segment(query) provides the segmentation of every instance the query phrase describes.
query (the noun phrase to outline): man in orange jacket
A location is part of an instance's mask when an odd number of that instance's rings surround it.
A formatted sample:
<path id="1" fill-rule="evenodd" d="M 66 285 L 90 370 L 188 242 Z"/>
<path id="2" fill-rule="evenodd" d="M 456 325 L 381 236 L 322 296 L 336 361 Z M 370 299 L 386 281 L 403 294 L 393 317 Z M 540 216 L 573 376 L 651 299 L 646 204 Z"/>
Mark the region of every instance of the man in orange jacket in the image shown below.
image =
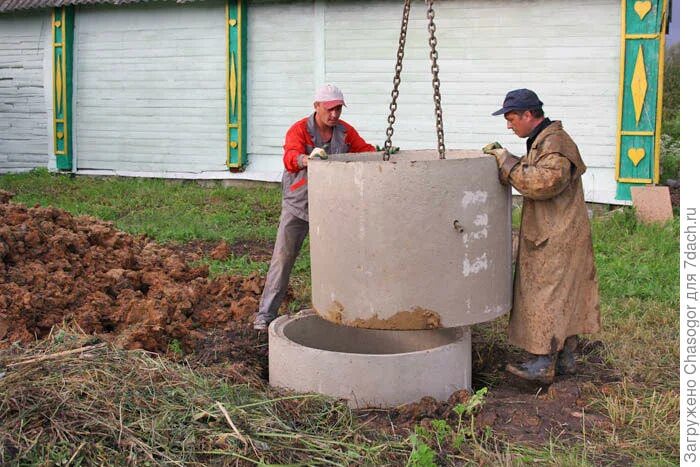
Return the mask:
<path id="1" fill-rule="evenodd" d="M 315 112 L 292 125 L 286 134 L 283 157 L 285 169 L 282 181 L 283 195 L 282 208 L 275 246 L 259 308 L 253 327 L 258 330 L 266 330 L 269 324 L 276 316 L 286 292 L 292 268 L 309 230 L 308 217 L 307 166 L 309 157 L 327 157 L 326 154 L 354 153 L 375 151 L 375 147 L 367 143 L 350 124 L 340 119 L 342 109 L 345 104 L 344 96 L 338 87 L 326 83 L 316 91 L 313 106 Z"/>

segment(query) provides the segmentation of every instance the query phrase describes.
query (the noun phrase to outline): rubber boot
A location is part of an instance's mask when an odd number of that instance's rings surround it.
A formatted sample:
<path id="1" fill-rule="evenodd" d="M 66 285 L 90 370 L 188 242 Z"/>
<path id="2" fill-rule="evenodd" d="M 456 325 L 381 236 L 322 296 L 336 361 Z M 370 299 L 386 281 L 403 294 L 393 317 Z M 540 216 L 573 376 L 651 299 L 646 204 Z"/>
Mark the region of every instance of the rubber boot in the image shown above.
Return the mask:
<path id="1" fill-rule="evenodd" d="M 510 363 L 506 366 L 506 370 L 510 373 L 520 378 L 544 384 L 550 384 L 554 381 L 556 363 L 557 359 L 557 353 L 550 355 L 532 355 L 531 359 L 523 363 L 518 364 Z"/>
<path id="2" fill-rule="evenodd" d="M 568 337 L 565 341 L 564 346 L 562 350 L 558 352 L 558 356 L 556 366 L 556 375 L 572 375 L 577 373 L 577 367 L 574 352 L 578 345 L 578 337 L 576 335 Z"/>

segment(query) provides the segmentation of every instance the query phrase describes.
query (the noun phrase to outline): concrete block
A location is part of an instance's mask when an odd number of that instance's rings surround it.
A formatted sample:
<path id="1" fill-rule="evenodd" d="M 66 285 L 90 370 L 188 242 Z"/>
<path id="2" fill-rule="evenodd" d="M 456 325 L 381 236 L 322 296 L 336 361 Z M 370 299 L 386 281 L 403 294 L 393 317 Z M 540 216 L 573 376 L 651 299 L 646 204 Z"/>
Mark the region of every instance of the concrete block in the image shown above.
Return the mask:
<path id="1" fill-rule="evenodd" d="M 673 218 L 673 213 L 671 203 L 669 188 L 666 186 L 633 186 L 631 189 L 632 200 L 636 213 L 638 219 L 644 223 L 663 223 Z"/>

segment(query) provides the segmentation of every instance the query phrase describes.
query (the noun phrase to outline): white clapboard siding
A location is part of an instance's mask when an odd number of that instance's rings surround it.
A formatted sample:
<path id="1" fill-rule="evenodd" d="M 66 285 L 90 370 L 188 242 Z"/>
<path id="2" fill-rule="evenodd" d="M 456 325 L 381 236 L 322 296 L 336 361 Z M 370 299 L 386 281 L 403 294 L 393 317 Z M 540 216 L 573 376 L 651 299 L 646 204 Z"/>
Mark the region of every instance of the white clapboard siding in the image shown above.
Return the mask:
<path id="1" fill-rule="evenodd" d="M 226 171 L 226 123 L 225 16 L 224 3 L 218 0 L 204 2 L 179 5 L 171 3 L 138 4 L 125 6 L 84 6 L 76 9 L 76 89 L 74 113 L 77 166 L 78 171 L 113 170 L 148 173 Z"/>
<path id="2" fill-rule="evenodd" d="M 435 3 L 441 87 L 447 148 L 478 148 L 497 139 L 517 153 L 524 153 L 524 142 L 507 131 L 503 117 L 491 117 L 508 90 L 525 86 L 536 90 L 544 102 L 549 117 L 562 120 L 579 145 L 589 170 L 584 176 L 585 195 L 589 201 L 614 202 L 615 189 L 614 170 L 619 67 L 620 5 L 618 0 L 571 2 L 563 0 L 534 0 L 523 3 L 510 0 L 447 0 Z M 333 82 L 344 90 L 348 104 L 343 114 L 369 142 L 381 144 L 384 140 L 402 8 L 401 2 L 389 1 L 358 2 L 344 1 L 286 2 L 255 2 L 249 5 L 249 90 L 248 94 L 249 152 L 252 168 L 282 172 L 281 147 L 286 129 L 297 119 L 309 113 L 312 91 L 319 82 Z M 435 133 L 425 5 L 414 1 L 405 54 L 393 143 L 407 149 L 435 148 Z"/>
<path id="3" fill-rule="evenodd" d="M 583 177 L 588 201 L 614 202 L 615 188 L 614 172 L 620 44 L 620 2 L 616 0 L 595 0 L 583 2 L 560 0 L 535 0 L 524 2 L 508 0 L 443 0 L 435 5 L 446 148 L 478 148 L 496 139 L 518 154 L 525 152 L 524 141 L 509 133 L 502 118 L 489 115 L 499 107 L 505 94 L 510 89 L 526 87 L 536 90 L 543 102 L 548 116 L 562 121 L 579 146 L 589 170 Z M 325 10 L 325 80 L 340 85 L 349 103 L 344 115 L 371 142 L 383 142 L 390 97 L 402 7 L 402 3 L 389 1 L 371 2 L 328 1 Z M 393 142 L 404 149 L 434 148 L 436 143 L 425 6 L 423 2 L 413 2 L 409 27 Z"/>
<path id="4" fill-rule="evenodd" d="M 38 167 L 46 167 L 48 159 L 49 137 L 48 128 L 49 120 L 47 103 L 44 92 L 44 55 L 48 52 L 50 24 L 48 11 L 41 10 L 35 13 L 0 14 L 0 173 L 27 170 Z"/>
<path id="5" fill-rule="evenodd" d="M 315 56 L 314 50 L 315 30 L 315 10 L 313 1 L 277 2 L 255 0 L 248 2 L 248 63 L 247 102 L 249 170 L 272 172 L 279 178 L 282 172 L 282 148 L 286 132 L 291 124 L 313 112 L 312 102 L 316 79 L 315 75 L 316 65 L 323 63 L 323 56 Z"/>
<path id="6" fill-rule="evenodd" d="M 343 115 L 371 144 L 383 144 L 402 9 L 402 1 L 296 0 L 248 0 L 247 145 L 249 164 L 244 173 L 230 174 L 226 167 L 225 39 L 224 0 L 207 0 L 192 3 L 152 2 L 116 6 L 84 5 L 75 7 L 74 148 L 78 173 L 125 173 L 138 176 L 280 179 L 282 172 L 282 146 L 288 126 L 311 113 L 314 88 L 329 81 L 344 89 L 348 105 Z M 616 203 L 614 174 L 620 61 L 620 0 L 440 0 L 435 5 L 446 148 L 478 148 L 497 139 L 518 155 L 524 153 L 524 142 L 508 132 L 502 117 L 491 117 L 508 90 L 524 86 L 536 90 L 544 102 L 548 116 L 562 121 L 579 146 L 589 170 L 583 177 L 587 201 Z M 0 170 L 46 164 L 51 142 L 50 21 L 47 9 L 0 17 L 0 154 Z M 404 149 L 435 148 L 435 132 L 425 3 L 413 1 L 393 142 Z"/>

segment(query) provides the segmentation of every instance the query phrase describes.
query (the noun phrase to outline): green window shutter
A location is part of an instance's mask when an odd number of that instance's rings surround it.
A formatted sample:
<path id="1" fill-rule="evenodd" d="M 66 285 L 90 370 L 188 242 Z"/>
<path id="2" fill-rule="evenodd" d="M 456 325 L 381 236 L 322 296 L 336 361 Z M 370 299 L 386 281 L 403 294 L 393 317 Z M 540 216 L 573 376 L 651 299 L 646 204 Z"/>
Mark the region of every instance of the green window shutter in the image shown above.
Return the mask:
<path id="1" fill-rule="evenodd" d="M 668 0 L 622 0 L 622 33 L 620 87 L 619 93 L 616 173 L 617 187 L 616 200 L 631 200 L 630 186 L 658 183 L 659 177 L 659 167 L 662 95 L 663 91 L 663 55 L 665 40 Z"/>
<path id="2" fill-rule="evenodd" d="M 72 6 L 55 7 L 52 12 L 53 64 L 53 114 L 54 136 L 54 154 L 56 158 L 56 165 L 59 170 L 72 170 L 72 78 L 73 62 L 73 27 L 74 11 Z"/>
<path id="3" fill-rule="evenodd" d="M 231 171 L 242 171 L 247 163 L 246 138 L 246 23 L 245 0 L 226 0 L 226 8 L 227 76 L 226 84 L 227 96 L 227 165 Z"/>

